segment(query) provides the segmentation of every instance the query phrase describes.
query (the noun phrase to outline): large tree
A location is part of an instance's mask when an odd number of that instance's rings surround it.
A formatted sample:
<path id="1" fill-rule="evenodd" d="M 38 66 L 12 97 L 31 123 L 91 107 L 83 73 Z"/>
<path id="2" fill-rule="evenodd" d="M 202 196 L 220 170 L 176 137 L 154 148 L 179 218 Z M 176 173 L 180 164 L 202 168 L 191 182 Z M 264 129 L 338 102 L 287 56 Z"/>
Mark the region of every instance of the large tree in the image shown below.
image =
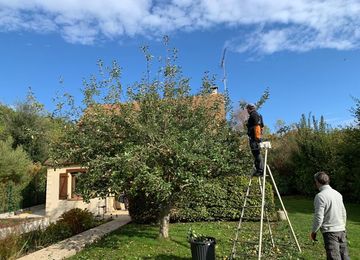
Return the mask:
<path id="1" fill-rule="evenodd" d="M 128 88 L 124 96 L 119 79 L 121 70 L 115 61 L 108 69 L 100 62 L 101 75 L 108 75 L 104 72 L 109 72 L 109 77 L 99 80 L 94 76 L 84 86 L 84 113 L 78 120 L 74 120 L 67 125 L 64 134 L 54 145 L 54 161 L 64 160 L 80 163 L 89 170 L 79 179 L 79 190 L 85 199 L 126 191 L 131 196 L 140 191 L 157 206 L 160 228 L 160 237 L 167 238 L 168 234 L 170 212 L 183 193 L 196 192 L 196 188 L 204 179 L 227 174 L 239 172 L 243 151 L 239 149 L 239 136 L 233 132 L 226 120 L 226 106 L 224 97 L 217 94 L 211 94 L 212 78 L 204 76 L 202 86 L 196 94 L 191 90 L 188 78 L 183 76 L 179 66 L 175 65 L 176 49 L 168 49 L 168 53 L 163 69 L 159 70 L 155 80 L 150 80 L 150 65 L 147 69 L 144 79 Z M 143 48 L 148 66 L 152 60 L 152 56 Z"/>

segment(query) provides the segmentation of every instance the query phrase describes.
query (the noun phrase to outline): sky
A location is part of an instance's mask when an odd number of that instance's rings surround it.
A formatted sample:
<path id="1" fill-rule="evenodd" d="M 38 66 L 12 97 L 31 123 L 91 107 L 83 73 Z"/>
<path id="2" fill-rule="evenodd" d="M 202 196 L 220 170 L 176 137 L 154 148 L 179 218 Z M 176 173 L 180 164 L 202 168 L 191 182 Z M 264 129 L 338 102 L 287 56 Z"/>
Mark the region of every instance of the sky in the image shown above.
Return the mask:
<path id="1" fill-rule="evenodd" d="M 352 97 L 360 98 L 360 0 L 293 0 L 289 1 L 257 0 L 89 0 L 0 0 L 0 103 L 12 106 L 24 99 L 30 86 L 39 101 L 50 111 L 54 108 L 53 98 L 61 91 L 71 92 L 80 101 L 82 81 L 97 72 L 97 62 L 100 58 L 107 65 L 116 59 L 122 68 L 122 82 L 125 87 L 140 80 L 147 67 L 139 46 L 147 45 L 154 56 L 164 55 L 163 36 L 169 34 L 171 46 L 179 50 L 178 62 L 181 66 L 185 76 L 189 77 L 193 89 L 197 89 L 206 70 L 216 76 L 220 92 L 224 91 L 223 70 L 220 65 L 223 51 L 226 47 L 225 63 L 227 87 L 235 109 L 239 101 L 256 102 L 267 87 L 270 92 L 270 98 L 260 110 L 266 124 L 273 130 L 278 119 L 288 124 L 298 122 L 302 114 L 323 115 L 326 121 L 334 127 L 351 123 L 354 119 L 349 110 L 355 105 Z"/>

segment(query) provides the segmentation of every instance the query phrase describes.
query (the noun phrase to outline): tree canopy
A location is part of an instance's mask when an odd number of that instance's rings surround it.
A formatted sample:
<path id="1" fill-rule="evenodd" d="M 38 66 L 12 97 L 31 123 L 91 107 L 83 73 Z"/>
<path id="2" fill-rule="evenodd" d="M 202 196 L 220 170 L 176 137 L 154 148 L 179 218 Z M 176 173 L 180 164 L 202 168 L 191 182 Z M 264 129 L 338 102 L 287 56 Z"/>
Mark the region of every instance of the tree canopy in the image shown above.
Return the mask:
<path id="1" fill-rule="evenodd" d="M 157 77 L 151 81 L 149 74 L 150 70 L 149 65 L 144 78 L 140 82 L 128 87 L 124 98 L 119 78 L 121 70 L 115 61 L 109 68 L 100 63 L 101 75 L 109 75 L 106 79 L 98 81 L 94 76 L 89 83 L 85 82 L 84 97 L 86 108 L 81 118 L 73 124 L 69 123 L 64 134 L 54 145 L 53 159 L 59 161 L 64 159 L 81 164 L 88 169 L 87 173 L 82 175 L 79 180 L 79 190 L 85 199 L 98 196 L 104 196 L 125 191 L 130 195 L 140 192 L 157 205 L 161 237 L 168 237 L 169 213 L 183 193 L 195 192 L 204 179 L 229 174 L 241 174 L 241 162 L 246 159 L 245 152 L 239 149 L 240 136 L 232 130 L 226 119 L 226 97 L 211 93 L 211 87 L 215 84 L 210 77 L 204 76 L 202 85 L 197 92 L 192 90 L 188 79 L 182 75 L 180 67 L 175 64 L 177 53 L 176 49 L 169 49 L 164 67 L 159 69 Z M 152 56 L 148 54 L 147 48 L 143 48 L 147 62 L 151 62 Z"/>

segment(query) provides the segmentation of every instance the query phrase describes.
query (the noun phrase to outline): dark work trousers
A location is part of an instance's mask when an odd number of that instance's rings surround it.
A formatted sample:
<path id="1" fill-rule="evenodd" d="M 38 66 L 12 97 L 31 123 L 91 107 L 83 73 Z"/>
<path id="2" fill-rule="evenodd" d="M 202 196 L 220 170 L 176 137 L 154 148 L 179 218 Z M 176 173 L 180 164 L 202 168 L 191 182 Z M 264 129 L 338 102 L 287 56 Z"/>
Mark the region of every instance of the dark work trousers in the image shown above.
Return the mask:
<path id="1" fill-rule="evenodd" d="M 259 173 L 263 173 L 263 160 L 260 150 L 261 152 L 260 144 L 254 140 L 250 138 L 249 141 L 250 146 L 252 154 L 253 154 L 254 158 L 254 162 L 256 170 Z"/>
<path id="2" fill-rule="evenodd" d="M 345 231 L 341 231 L 339 232 L 329 232 L 323 233 L 324 242 L 326 251 L 327 259 L 328 260 L 349 260 L 350 258 L 348 252 L 347 244 L 346 233 Z"/>

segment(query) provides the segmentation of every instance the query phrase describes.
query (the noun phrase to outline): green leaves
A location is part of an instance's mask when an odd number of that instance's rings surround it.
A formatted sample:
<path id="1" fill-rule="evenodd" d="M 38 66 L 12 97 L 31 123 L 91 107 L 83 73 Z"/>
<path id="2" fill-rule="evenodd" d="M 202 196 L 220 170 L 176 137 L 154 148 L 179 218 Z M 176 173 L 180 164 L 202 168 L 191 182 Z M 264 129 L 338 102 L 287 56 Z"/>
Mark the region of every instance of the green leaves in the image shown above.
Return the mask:
<path id="1" fill-rule="evenodd" d="M 16 184 L 25 183 L 31 179 L 29 174 L 31 167 L 32 163 L 25 151 L 20 147 L 13 149 L 12 144 L 13 142 L 11 138 L 8 138 L 5 142 L 0 140 L 0 183 L 5 183 L 12 182 Z"/>
<path id="2" fill-rule="evenodd" d="M 104 65 L 100 60 L 101 77 L 107 80 L 99 80 L 94 76 L 84 81 L 83 102 L 86 107 L 83 115 L 77 124 L 70 124 L 63 136 L 55 145 L 54 157 L 81 164 L 89 169 L 79 180 L 79 191 L 85 199 L 98 196 L 103 197 L 110 194 L 117 194 L 124 191 L 131 196 L 151 201 L 156 215 L 166 216 L 177 201 L 185 193 L 197 192 L 190 188 L 196 186 L 204 179 L 225 175 L 238 170 L 244 154 L 239 148 L 240 139 L 227 124 L 226 119 L 225 100 L 223 96 L 210 94 L 210 87 L 214 85 L 215 78 L 206 77 L 198 95 L 193 95 L 188 78 L 182 75 L 181 67 L 176 64 L 178 50 L 169 48 L 167 39 L 165 39 L 167 56 L 159 61 L 164 63 L 159 66 L 157 75 L 152 79 L 151 73 L 154 60 L 147 46 L 142 47 L 146 62 L 146 73 L 144 78 L 128 87 L 125 95 L 123 95 L 120 82 L 121 69 L 115 61 L 109 68 L 103 69 Z M 120 101 L 119 97 L 127 98 Z"/>

